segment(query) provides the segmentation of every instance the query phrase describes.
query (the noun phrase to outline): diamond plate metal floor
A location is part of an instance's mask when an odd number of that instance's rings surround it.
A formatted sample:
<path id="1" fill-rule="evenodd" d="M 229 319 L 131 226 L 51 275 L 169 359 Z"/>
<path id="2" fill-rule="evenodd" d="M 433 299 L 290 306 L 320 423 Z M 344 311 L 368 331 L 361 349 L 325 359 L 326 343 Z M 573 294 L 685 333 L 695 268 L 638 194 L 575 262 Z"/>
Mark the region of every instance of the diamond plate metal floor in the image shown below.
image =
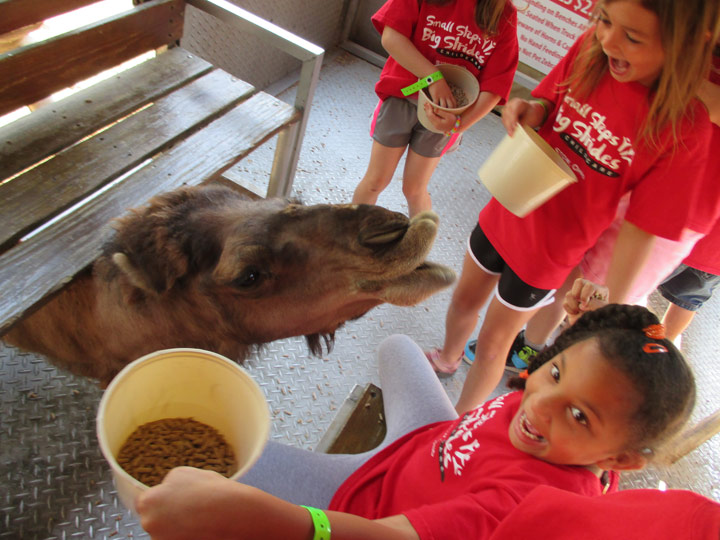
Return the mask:
<path id="1" fill-rule="evenodd" d="M 147 538 L 135 517 L 119 504 L 109 470 L 97 446 L 93 422 L 101 391 L 88 381 L 61 372 L 39 357 L 0 346 L 0 398 L 3 413 L 0 422 L 0 539 Z M 274 342 L 245 363 L 266 394 L 273 418 L 272 439 L 312 449 L 319 441 L 354 384 L 377 383 L 375 351 L 381 340 L 391 333 L 406 333 L 424 347 L 441 344 L 450 291 L 445 291 L 410 309 L 384 305 L 338 331 L 334 351 L 319 358 L 310 357 L 302 337 Z M 368 134 L 370 115 L 377 101 L 372 90 L 380 69 L 341 51 L 327 55 L 316 94 L 294 186 L 296 194 L 307 203 L 348 202 L 367 165 L 371 144 Z M 442 160 L 430 185 L 435 209 L 442 220 L 431 258 L 460 270 L 466 238 L 489 194 L 476 181 L 476 170 L 504 134 L 499 118 L 491 115 L 467 133 L 459 150 Z M 720 437 L 715 438 L 670 468 L 653 468 L 624 476 L 623 487 L 657 487 L 661 481 L 673 488 L 687 488 L 720 501 Z M 693 363 L 700 386 L 696 420 L 720 408 L 718 373 L 712 361 L 720 355 L 718 328 L 720 298 L 719 294 L 700 312 L 684 337 L 683 349 Z M 273 159 L 271 144 L 242 161 L 235 173 L 250 176 L 264 175 Z M 401 211 L 407 211 L 398 177 L 381 196 L 379 204 Z M 456 376 L 443 382 L 451 399 L 457 399 L 468 366 L 463 365 Z M 652 296 L 651 307 L 661 313 L 665 305 L 662 299 Z M 280 93 L 280 98 L 292 102 L 293 88 Z M 495 393 L 505 392 L 501 384 Z"/>

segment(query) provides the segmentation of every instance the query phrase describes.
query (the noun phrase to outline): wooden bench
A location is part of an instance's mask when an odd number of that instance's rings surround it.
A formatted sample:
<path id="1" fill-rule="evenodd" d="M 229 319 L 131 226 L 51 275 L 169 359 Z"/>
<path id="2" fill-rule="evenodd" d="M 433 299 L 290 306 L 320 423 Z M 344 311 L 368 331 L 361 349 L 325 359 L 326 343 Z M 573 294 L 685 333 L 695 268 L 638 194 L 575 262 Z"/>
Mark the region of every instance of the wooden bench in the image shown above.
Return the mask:
<path id="1" fill-rule="evenodd" d="M 95 259 L 111 231 L 108 223 L 131 207 L 141 205 L 153 195 L 185 185 L 194 185 L 223 178 L 223 173 L 266 141 L 277 135 L 276 151 L 265 196 L 289 195 L 313 94 L 318 78 L 324 50 L 222 0 L 188 0 L 189 4 L 297 58 L 302 64 L 296 102 L 290 106 L 179 47 L 186 4 L 184 0 L 149 0 L 123 12 L 45 40 L 0 53 L 0 116 L 40 101 L 54 93 L 150 51 L 155 57 L 57 102 L 47 103 L 0 129 L 0 335 L 43 303 Z M 95 0 L 4 0 L 0 2 L 0 38 L 54 16 L 91 4 Z"/>

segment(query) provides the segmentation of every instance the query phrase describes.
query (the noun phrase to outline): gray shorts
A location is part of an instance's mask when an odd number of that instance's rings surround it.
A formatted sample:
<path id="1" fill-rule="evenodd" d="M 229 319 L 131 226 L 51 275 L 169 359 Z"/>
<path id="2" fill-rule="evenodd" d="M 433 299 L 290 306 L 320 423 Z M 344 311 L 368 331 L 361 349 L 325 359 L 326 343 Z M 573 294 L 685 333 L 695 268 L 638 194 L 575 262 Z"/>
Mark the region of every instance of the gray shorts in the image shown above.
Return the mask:
<path id="1" fill-rule="evenodd" d="M 390 97 L 379 102 L 373 114 L 370 133 L 373 139 L 384 146 L 397 148 L 409 146 L 415 153 L 425 157 L 439 157 L 448 152 L 454 151 L 460 144 L 461 134 L 456 134 L 449 136 L 427 130 L 419 121 L 417 115 L 417 100 Z"/>
<path id="2" fill-rule="evenodd" d="M 711 298 L 714 290 L 720 283 L 720 276 L 696 269 L 683 264 L 678 267 L 657 289 L 666 300 L 688 311 L 696 311 L 701 308 L 704 303 Z"/>

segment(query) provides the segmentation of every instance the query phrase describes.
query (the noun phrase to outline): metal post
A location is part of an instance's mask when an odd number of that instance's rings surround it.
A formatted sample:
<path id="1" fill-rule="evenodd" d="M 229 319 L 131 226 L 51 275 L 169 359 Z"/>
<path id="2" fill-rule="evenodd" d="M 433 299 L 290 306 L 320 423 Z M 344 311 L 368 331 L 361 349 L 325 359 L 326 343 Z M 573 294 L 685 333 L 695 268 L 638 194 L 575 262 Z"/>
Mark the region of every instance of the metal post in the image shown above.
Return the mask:
<path id="1" fill-rule="evenodd" d="M 268 189 L 267 196 L 288 196 L 291 191 L 314 92 L 318 81 L 324 53 L 324 49 L 225 0 L 187 0 L 187 3 L 229 24 L 262 40 L 303 62 L 294 106 L 301 114 L 299 121 L 279 134 Z"/>

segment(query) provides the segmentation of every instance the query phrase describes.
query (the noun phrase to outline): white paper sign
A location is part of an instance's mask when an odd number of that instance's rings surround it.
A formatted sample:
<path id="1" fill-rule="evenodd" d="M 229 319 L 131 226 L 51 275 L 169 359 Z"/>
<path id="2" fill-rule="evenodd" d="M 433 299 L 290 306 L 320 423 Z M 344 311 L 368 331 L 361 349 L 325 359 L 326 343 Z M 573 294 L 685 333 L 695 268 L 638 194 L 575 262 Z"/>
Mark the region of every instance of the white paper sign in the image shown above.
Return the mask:
<path id="1" fill-rule="evenodd" d="M 514 0 L 513 3 L 518 10 L 518 24 L 519 58 L 521 62 L 545 74 L 549 72 L 566 53 L 569 48 L 588 26 L 588 21 L 593 9 L 595 0 Z"/>

